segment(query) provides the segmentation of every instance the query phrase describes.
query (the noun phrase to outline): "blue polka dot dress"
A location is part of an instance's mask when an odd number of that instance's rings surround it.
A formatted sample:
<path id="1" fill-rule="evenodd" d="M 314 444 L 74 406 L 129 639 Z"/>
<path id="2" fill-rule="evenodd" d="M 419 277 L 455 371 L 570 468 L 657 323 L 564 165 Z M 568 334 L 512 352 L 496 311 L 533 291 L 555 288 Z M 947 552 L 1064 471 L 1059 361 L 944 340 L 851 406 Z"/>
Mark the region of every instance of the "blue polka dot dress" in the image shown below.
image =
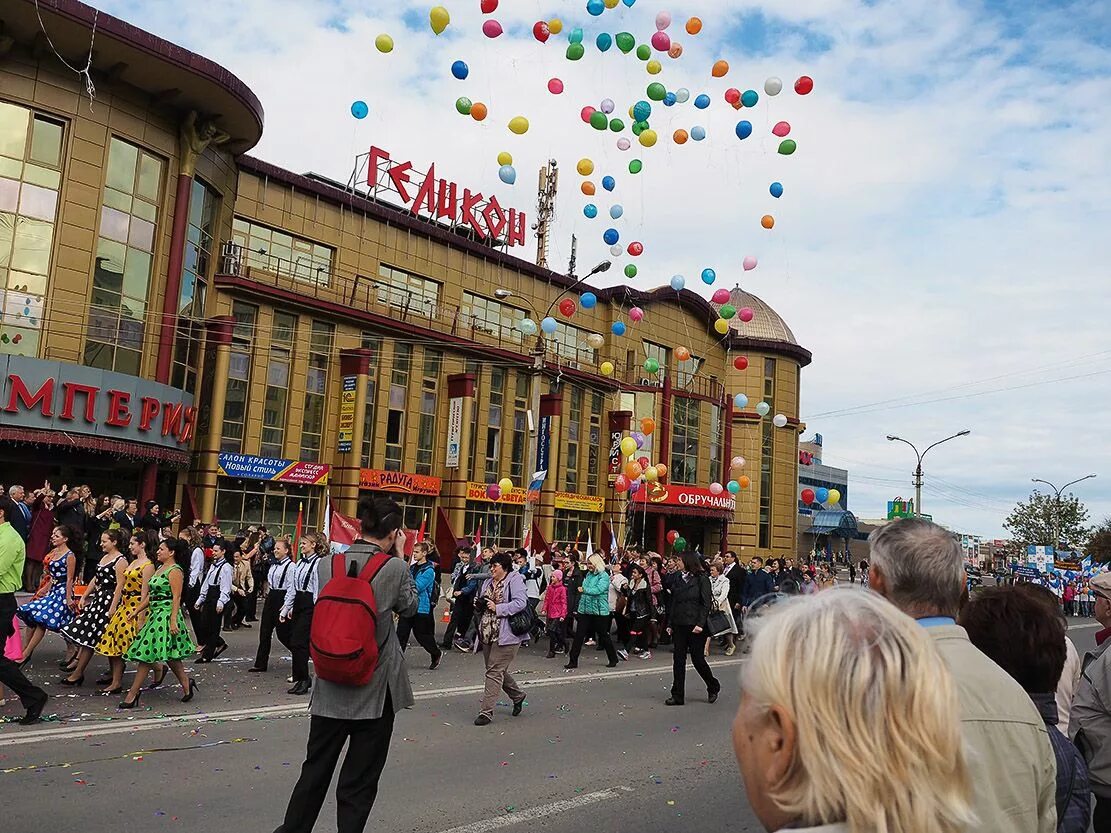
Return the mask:
<path id="1" fill-rule="evenodd" d="M 52 632 L 58 632 L 73 620 L 73 613 L 66 603 L 67 566 L 68 558 L 71 553 L 67 552 L 49 562 L 46 568 L 51 580 L 50 589 L 46 594 L 19 607 L 16 615 L 29 627 L 41 626 Z"/>

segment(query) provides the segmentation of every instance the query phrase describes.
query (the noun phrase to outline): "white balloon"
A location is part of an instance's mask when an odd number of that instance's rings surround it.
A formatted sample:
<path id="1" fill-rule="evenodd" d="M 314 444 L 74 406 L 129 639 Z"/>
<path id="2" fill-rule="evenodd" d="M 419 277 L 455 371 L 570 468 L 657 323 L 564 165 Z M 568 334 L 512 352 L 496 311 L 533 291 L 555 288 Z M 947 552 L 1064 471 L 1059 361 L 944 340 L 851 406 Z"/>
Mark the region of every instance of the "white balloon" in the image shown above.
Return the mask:
<path id="1" fill-rule="evenodd" d="M 599 349 L 603 347 L 605 343 L 603 335 L 593 333 L 587 336 L 586 340 L 589 346 L 594 349 Z"/>
<path id="2" fill-rule="evenodd" d="M 781 91 L 784 84 L 781 79 L 777 77 L 770 77 L 765 81 L 764 86 L 765 92 L 770 96 L 778 95 Z"/>
<path id="3" fill-rule="evenodd" d="M 630 139 L 623 137 L 617 140 L 617 145 L 618 149 L 623 151 L 627 151 L 631 146 Z"/>
<path id="4" fill-rule="evenodd" d="M 773 418 L 772 422 L 775 427 L 782 428 L 786 426 L 788 422 L 788 420 L 786 416 L 782 414 L 776 414 Z"/>
<path id="5" fill-rule="evenodd" d="M 625 250 L 620 244 L 616 244 L 610 247 L 610 251 L 611 255 L 615 257 L 621 256 Z"/>
<path id="6" fill-rule="evenodd" d="M 766 416 L 770 411 L 770 407 L 768 403 L 761 401 L 756 405 L 755 409 L 757 413 L 761 416 Z"/>
<path id="7" fill-rule="evenodd" d="M 610 114 L 614 112 L 615 106 L 614 102 L 609 98 L 602 100 L 600 109 L 603 113 Z"/>
<path id="8" fill-rule="evenodd" d="M 689 100 L 690 96 L 690 91 L 686 88 L 679 88 L 675 93 L 677 103 L 685 103 Z"/>

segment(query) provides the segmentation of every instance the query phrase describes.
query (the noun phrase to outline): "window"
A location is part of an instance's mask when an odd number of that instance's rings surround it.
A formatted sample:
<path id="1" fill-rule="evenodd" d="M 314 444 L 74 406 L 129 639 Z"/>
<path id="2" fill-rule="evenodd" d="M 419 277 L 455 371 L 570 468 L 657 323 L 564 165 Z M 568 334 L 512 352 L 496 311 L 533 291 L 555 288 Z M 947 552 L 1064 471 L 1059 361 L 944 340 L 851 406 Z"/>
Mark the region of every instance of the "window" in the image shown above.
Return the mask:
<path id="1" fill-rule="evenodd" d="M 532 472 L 525 472 L 528 454 L 528 430 L 527 413 L 530 406 L 530 375 L 523 371 L 516 371 L 516 379 L 514 401 L 514 413 L 512 447 L 510 466 L 510 476 L 515 484 L 526 484 L 526 477 L 531 480 Z"/>
<path id="2" fill-rule="evenodd" d="M 214 251 L 215 227 L 217 221 L 219 196 L 199 180 L 194 179 L 192 186 L 186 240 L 184 245 L 182 273 L 178 307 L 178 316 L 175 338 L 171 384 L 195 393 L 201 337 L 201 322 L 204 318 L 208 284 Z"/>
<path id="3" fill-rule="evenodd" d="M 773 478 L 774 434 L 771 418 L 764 418 L 761 422 L 762 441 L 761 446 L 761 479 L 759 513 L 758 546 L 764 550 L 771 547 L 771 510 Z M 764 400 L 771 408 L 774 414 L 776 359 L 766 358 L 764 365 Z"/>
<path id="4" fill-rule="evenodd" d="M 52 253 L 61 177 L 63 124 L 15 104 L 0 102 L 0 353 L 37 356 L 40 348 L 43 312 Z"/>
<path id="5" fill-rule="evenodd" d="M 472 427 L 467 455 L 469 461 L 467 471 L 472 474 L 476 474 L 478 421 L 478 409 L 477 405 L 481 390 L 481 368 L 477 361 L 467 358 L 464 362 L 464 373 L 473 376 L 475 384 L 475 391 L 472 410 Z"/>
<path id="6" fill-rule="evenodd" d="M 696 376 L 700 369 L 703 362 L 701 358 L 692 355 L 689 359 L 677 362 L 676 371 L 676 381 L 677 387 L 686 390 L 690 390 L 693 385 Z"/>
<path id="7" fill-rule="evenodd" d="M 670 368 L 670 351 L 667 347 L 647 341 L 643 341 L 643 361 L 645 362 L 649 359 L 655 359 L 659 365 L 660 369 L 658 376 L 662 384 L 662 379 Z M 645 375 L 650 376 L 646 371 Z"/>
<path id="8" fill-rule="evenodd" d="M 656 418 L 656 393 L 640 391 L 635 393 L 625 392 L 620 394 L 618 410 L 632 412 L 631 429 L 635 431 L 640 431 L 640 421 L 646 417 Z M 654 434 L 646 435 L 644 443 L 637 456 L 648 456 L 651 460 L 654 444 Z"/>
<path id="9" fill-rule="evenodd" d="M 385 469 L 391 471 L 401 471 L 404 457 L 405 418 L 413 349 L 412 345 L 395 342 L 393 362 L 389 387 L 386 436 Z"/>
<path id="10" fill-rule="evenodd" d="M 259 308 L 234 301 L 232 311 L 235 322 L 230 350 L 230 356 L 222 434 L 221 451 L 242 454 L 253 347 Z"/>
<path id="11" fill-rule="evenodd" d="M 328 370 L 333 347 L 335 326 L 331 323 L 313 320 L 311 327 L 305 401 L 302 428 L 300 460 L 318 462 L 321 448 L 323 431 L 328 380 Z"/>
<path id="12" fill-rule="evenodd" d="M 554 512 L 554 544 L 573 546 L 579 542 L 579 552 L 585 552 L 585 544 L 589 536 L 595 548 L 599 547 L 598 514 L 568 510 L 556 508 Z"/>
<path id="13" fill-rule="evenodd" d="M 418 531 L 423 520 L 426 524 L 426 540 L 431 543 L 433 539 L 432 532 L 433 513 L 435 498 L 431 496 L 414 495 L 397 492 L 393 492 L 370 490 L 362 490 L 360 494 L 376 495 L 388 498 L 396 502 L 402 510 L 403 523 L 405 530 Z"/>
<path id="14" fill-rule="evenodd" d="M 722 460 L 723 436 L 722 432 L 723 426 L 722 418 L 723 414 L 721 407 L 715 404 L 710 404 L 710 444 L 709 479 L 715 481 L 722 476 Z"/>
<path id="15" fill-rule="evenodd" d="M 381 263 L 379 267 L 379 280 L 375 282 L 378 289 L 378 302 L 402 309 L 411 310 L 431 318 L 435 315 L 439 299 L 440 284 L 436 282 Z"/>
<path id="16" fill-rule="evenodd" d="M 507 549 L 520 547 L 523 542 L 523 525 L 524 509 L 522 505 L 515 505 L 482 501 L 467 501 L 465 505 L 465 520 L 463 534 L 472 537 L 481 526 L 482 545 L 489 545 Z"/>
<path id="17" fill-rule="evenodd" d="M 669 477 L 672 483 L 693 485 L 698 483 L 698 447 L 700 424 L 700 400 L 677 396 L 673 399 L 672 414 L 672 451 Z"/>
<path id="18" fill-rule="evenodd" d="M 587 344 L 587 339 L 592 333 L 561 321 L 555 333 L 545 336 L 549 349 L 561 357 L 570 361 L 591 364 L 596 363 L 597 352 Z"/>
<path id="19" fill-rule="evenodd" d="M 436 431 L 437 397 L 443 361 L 442 351 L 425 348 L 423 375 L 421 389 L 420 414 L 418 426 L 418 440 L 416 470 L 417 474 L 429 475 L 433 474 Z"/>
<path id="20" fill-rule="evenodd" d="M 569 414 L 566 427 L 563 465 L 565 489 L 570 492 L 577 492 L 579 487 L 579 456 L 580 452 L 584 394 L 582 388 L 576 385 L 570 385 Z"/>
<path id="21" fill-rule="evenodd" d="M 364 427 L 361 460 L 361 467 L 373 468 L 374 451 L 376 427 L 376 411 L 378 384 L 378 374 L 382 344 L 382 339 L 368 332 L 362 332 L 361 348 L 371 351 L 368 370 L 366 404 L 364 412 Z"/>
<path id="22" fill-rule="evenodd" d="M 587 490 L 590 494 L 598 494 L 600 464 L 601 432 L 601 422 L 603 406 L 603 395 L 594 391 L 591 395 L 591 402 L 589 426 Z"/>
<path id="23" fill-rule="evenodd" d="M 283 457 L 293 348 L 296 333 L 297 317 L 287 313 L 275 312 L 267 370 L 260 452 L 261 456 Z"/>
<path id="24" fill-rule="evenodd" d="M 134 145 L 113 136 L 110 143 L 105 185 L 103 193 L 84 358 L 84 365 L 139 375 L 145 329 L 145 322 L 157 235 L 157 225 L 164 161 Z"/>
<path id="25" fill-rule="evenodd" d="M 491 369 L 491 377 L 487 431 L 485 466 L 485 474 L 486 482 L 493 482 L 501 479 L 501 435 L 506 376 L 506 371 L 502 368 L 496 367 Z"/>
<path id="26" fill-rule="evenodd" d="M 523 335 L 518 327 L 519 322 L 527 317 L 527 311 L 468 292 L 464 292 L 461 313 L 463 317 L 462 322 L 464 326 L 498 337 L 499 341 L 505 340 L 518 344 L 523 343 Z"/>
<path id="27" fill-rule="evenodd" d="M 328 287 L 330 281 L 334 252 L 330 247 L 237 217 L 233 223 L 233 242 L 240 247 L 240 256 L 247 266 L 277 275 L 287 275 L 299 282 Z"/>
<path id="28" fill-rule="evenodd" d="M 265 525 L 273 535 L 291 535 L 295 532 L 298 512 L 303 509 L 303 530 L 318 529 L 323 520 L 322 507 L 324 489 L 320 487 L 289 484 L 278 482 L 243 480 L 221 477 L 217 480 L 216 516 L 225 532 L 232 532 L 248 525 Z"/>

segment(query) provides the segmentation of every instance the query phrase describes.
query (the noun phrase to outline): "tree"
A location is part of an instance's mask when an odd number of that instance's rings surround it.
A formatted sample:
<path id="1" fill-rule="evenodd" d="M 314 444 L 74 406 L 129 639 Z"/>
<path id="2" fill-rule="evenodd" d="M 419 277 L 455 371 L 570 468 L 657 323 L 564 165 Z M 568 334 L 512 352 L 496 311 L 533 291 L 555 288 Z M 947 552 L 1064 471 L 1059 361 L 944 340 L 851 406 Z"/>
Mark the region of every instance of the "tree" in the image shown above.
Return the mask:
<path id="1" fill-rule="evenodd" d="M 1111 562 L 1111 517 L 1107 517 L 1103 522 L 1094 532 L 1088 542 L 1087 551 L 1094 561 L 1101 563 Z"/>
<path id="2" fill-rule="evenodd" d="M 1072 494 L 1062 495 L 1059 501 L 1053 496 L 1034 491 L 1026 501 L 1020 501 L 1011 512 L 1003 525 L 1023 549 L 1028 545 L 1051 546 L 1059 539 L 1061 551 L 1084 549 L 1093 531 L 1086 526 L 1088 519 L 1088 509 Z"/>

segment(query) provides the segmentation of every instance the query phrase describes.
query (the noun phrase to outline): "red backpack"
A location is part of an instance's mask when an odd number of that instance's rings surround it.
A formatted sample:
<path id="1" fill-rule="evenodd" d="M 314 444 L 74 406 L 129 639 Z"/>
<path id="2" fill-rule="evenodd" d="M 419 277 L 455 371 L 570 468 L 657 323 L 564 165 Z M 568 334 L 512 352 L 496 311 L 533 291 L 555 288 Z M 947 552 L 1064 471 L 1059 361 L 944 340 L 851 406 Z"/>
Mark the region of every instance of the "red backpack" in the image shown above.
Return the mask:
<path id="1" fill-rule="evenodd" d="M 378 608 L 371 582 L 380 570 L 392 556 L 379 551 L 372 556 L 357 577 L 348 576 L 345 554 L 335 554 L 332 561 L 332 577 L 320 592 L 314 608 L 310 634 L 310 652 L 316 675 L 321 679 L 341 685 L 364 686 L 371 680 L 379 657 L 379 647 L 376 636 Z"/>

